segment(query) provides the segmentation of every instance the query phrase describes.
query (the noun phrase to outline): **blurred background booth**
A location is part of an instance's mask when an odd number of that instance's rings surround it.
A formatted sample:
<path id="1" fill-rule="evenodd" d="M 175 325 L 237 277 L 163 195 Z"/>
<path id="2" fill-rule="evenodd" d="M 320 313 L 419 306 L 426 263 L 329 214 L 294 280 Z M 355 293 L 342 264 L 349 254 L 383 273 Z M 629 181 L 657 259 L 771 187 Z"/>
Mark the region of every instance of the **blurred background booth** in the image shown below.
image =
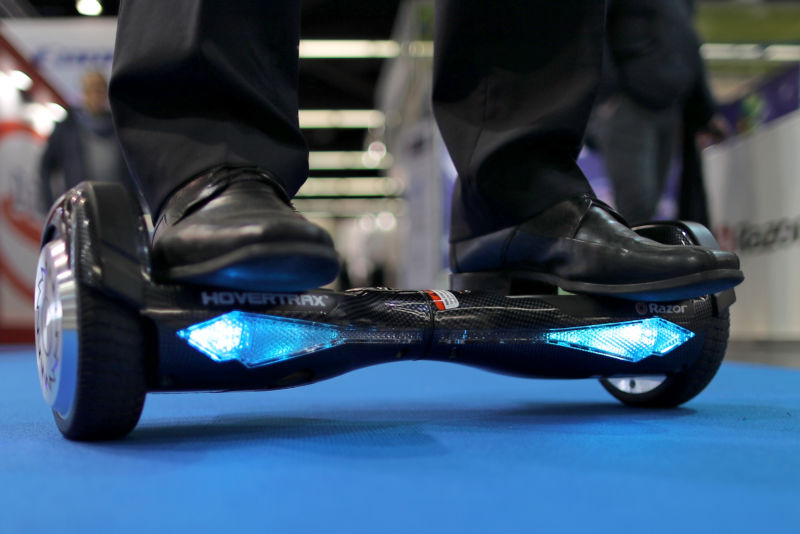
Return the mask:
<path id="1" fill-rule="evenodd" d="M 300 124 L 310 148 L 310 178 L 295 200 L 296 208 L 333 233 L 344 267 L 337 288 L 377 285 L 414 288 L 447 286 L 449 204 L 455 173 L 434 123 L 430 105 L 433 26 L 433 1 L 425 0 L 379 2 L 306 0 L 303 4 L 303 29 L 300 45 Z M 800 4 L 793 2 L 697 1 L 695 22 L 704 45 L 701 50 L 714 94 L 733 134 L 728 140 L 704 149 L 703 162 L 710 223 L 722 246 L 740 254 L 747 281 L 737 290 L 739 304 L 733 310 L 732 339 L 746 341 L 800 341 L 800 283 L 794 273 L 800 259 L 800 155 Z M 0 257 L 0 341 L 15 342 L 32 340 L 31 298 L 42 213 L 37 187 L 39 159 L 51 130 L 80 99 L 80 77 L 89 68 L 109 73 L 113 54 L 117 2 L 99 2 L 106 10 L 101 17 L 81 17 L 74 1 L 28 0 L 0 6 Z M 601 199 L 614 202 L 601 156 L 587 147 L 579 160 Z M 657 216 L 675 218 L 678 168 L 674 167 L 664 190 Z"/>

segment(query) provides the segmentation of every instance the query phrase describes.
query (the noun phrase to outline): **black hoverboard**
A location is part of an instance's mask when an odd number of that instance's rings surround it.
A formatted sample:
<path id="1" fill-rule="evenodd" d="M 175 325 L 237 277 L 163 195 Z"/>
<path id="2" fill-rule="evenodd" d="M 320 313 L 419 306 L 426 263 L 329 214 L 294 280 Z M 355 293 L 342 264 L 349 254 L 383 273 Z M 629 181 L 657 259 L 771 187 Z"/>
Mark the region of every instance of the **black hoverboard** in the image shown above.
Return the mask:
<path id="1" fill-rule="evenodd" d="M 678 302 L 645 302 L 575 295 L 505 295 L 474 291 L 359 289 L 342 292 L 269 293 L 158 283 L 150 276 L 148 232 L 137 203 L 125 189 L 117 184 L 84 183 L 61 196 L 50 211 L 43 235 L 35 292 L 37 362 L 43 394 L 64 437 L 77 440 L 114 439 L 128 434 L 139 421 L 146 393 L 204 390 L 269 390 L 304 385 L 378 363 L 421 359 L 457 363 L 520 377 L 597 378 L 612 395 L 626 404 L 650 407 L 673 407 L 692 399 L 712 380 L 724 356 L 729 332 L 728 309 L 735 299 L 733 290 Z M 668 223 L 643 226 L 636 231 L 667 244 L 717 246 L 707 228 L 691 223 Z"/>

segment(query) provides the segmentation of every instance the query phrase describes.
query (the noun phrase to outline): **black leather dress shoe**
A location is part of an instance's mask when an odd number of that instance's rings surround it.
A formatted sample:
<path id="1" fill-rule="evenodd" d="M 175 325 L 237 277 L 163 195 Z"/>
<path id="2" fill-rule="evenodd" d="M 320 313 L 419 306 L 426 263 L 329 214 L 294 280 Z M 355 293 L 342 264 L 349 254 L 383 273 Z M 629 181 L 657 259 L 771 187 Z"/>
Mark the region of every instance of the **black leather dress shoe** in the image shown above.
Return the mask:
<path id="1" fill-rule="evenodd" d="M 733 287 L 744 279 L 737 256 L 733 253 L 694 246 L 665 245 L 641 236 L 630 229 L 621 217 L 608 206 L 588 195 L 562 202 L 518 226 L 450 244 L 453 289 L 479 289 L 509 292 L 513 284 L 541 283 L 559 287 L 570 292 L 613 296 L 628 299 L 654 301 L 690 298 L 718 292 Z"/>
<path id="2" fill-rule="evenodd" d="M 155 226 L 152 248 L 153 264 L 156 277 L 166 280 L 248 290 L 292 292 L 316 288 L 332 281 L 338 273 L 338 257 L 329 234 L 294 211 L 283 188 L 266 172 L 251 168 L 229 168 L 221 167 L 195 178 L 172 195 L 165 204 Z"/>

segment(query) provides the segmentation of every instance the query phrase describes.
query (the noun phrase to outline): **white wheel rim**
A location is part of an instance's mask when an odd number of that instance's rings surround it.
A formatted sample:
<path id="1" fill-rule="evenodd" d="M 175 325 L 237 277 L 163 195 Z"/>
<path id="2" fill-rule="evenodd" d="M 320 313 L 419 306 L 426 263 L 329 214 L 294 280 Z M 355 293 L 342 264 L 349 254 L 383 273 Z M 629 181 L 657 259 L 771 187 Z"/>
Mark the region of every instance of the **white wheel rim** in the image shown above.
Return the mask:
<path id="1" fill-rule="evenodd" d="M 41 251 L 38 262 L 35 292 L 35 331 L 37 362 L 41 389 L 47 404 L 62 417 L 66 418 L 72 410 L 76 390 L 78 370 L 78 346 L 76 284 L 69 263 L 69 258 L 65 242 L 60 238 L 46 244 Z"/>
<path id="2" fill-rule="evenodd" d="M 654 390 L 658 387 L 666 380 L 666 376 L 643 376 L 639 377 L 632 377 L 608 378 L 607 382 L 615 388 L 622 392 L 629 394 L 644 394 Z"/>

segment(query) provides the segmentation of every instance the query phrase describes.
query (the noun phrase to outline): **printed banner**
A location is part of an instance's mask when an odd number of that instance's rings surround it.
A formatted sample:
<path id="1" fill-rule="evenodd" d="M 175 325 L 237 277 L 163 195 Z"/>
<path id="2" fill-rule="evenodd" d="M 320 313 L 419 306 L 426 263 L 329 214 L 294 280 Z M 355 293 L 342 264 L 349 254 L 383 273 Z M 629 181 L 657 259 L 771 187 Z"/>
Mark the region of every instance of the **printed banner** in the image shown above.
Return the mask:
<path id="1" fill-rule="evenodd" d="M 710 213 L 714 232 L 723 248 L 739 253 L 746 280 L 736 290 L 738 303 L 732 308 L 732 338 L 758 340 L 800 340 L 800 278 L 796 275 L 800 260 L 800 181 L 797 176 L 800 165 L 800 112 L 794 112 L 752 132 L 707 149 L 704 154 Z"/>

